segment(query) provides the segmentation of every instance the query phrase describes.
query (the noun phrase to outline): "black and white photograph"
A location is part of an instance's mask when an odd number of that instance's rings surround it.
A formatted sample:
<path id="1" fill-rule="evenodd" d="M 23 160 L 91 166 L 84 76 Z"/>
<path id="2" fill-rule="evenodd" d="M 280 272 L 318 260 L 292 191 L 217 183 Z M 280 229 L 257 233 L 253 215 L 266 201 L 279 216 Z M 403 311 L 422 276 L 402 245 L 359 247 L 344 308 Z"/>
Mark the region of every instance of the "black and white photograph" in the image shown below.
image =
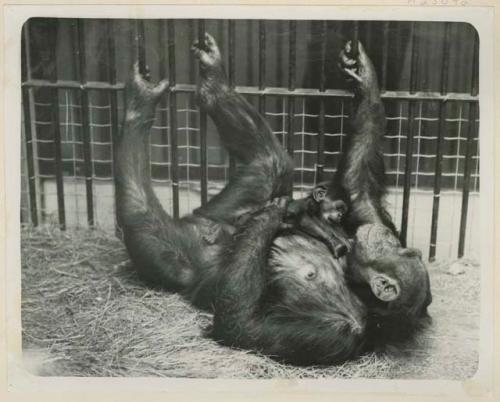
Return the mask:
<path id="1" fill-rule="evenodd" d="M 456 20 L 336 18 L 293 19 L 272 14 L 258 18 L 171 18 L 167 17 L 137 18 L 30 17 L 19 30 L 22 101 L 20 135 L 20 294 L 23 366 L 30 374 L 43 377 L 114 377 L 224 379 L 380 379 L 467 381 L 475 376 L 480 365 L 480 327 L 483 235 L 481 203 L 482 187 L 481 156 L 480 57 L 483 41 L 473 24 Z"/>

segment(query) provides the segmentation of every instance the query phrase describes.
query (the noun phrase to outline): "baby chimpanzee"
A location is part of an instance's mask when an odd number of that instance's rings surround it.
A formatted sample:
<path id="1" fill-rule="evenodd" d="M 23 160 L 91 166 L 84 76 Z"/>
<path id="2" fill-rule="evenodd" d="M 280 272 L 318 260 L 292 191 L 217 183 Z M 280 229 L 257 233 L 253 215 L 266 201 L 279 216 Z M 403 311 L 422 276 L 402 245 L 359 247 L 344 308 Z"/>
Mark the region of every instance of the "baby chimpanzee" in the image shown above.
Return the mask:
<path id="1" fill-rule="evenodd" d="M 327 187 L 326 183 L 319 183 L 311 192 L 307 197 L 291 201 L 288 206 L 285 218 L 285 223 L 289 223 L 291 227 L 298 228 L 309 235 L 324 242 L 329 248 L 336 258 L 343 257 L 347 252 L 351 250 L 351 244 L 341 224 L 342 218 L 347 211 L 347 205 L 341 199 L 333 200 L 327 195 Z"/>

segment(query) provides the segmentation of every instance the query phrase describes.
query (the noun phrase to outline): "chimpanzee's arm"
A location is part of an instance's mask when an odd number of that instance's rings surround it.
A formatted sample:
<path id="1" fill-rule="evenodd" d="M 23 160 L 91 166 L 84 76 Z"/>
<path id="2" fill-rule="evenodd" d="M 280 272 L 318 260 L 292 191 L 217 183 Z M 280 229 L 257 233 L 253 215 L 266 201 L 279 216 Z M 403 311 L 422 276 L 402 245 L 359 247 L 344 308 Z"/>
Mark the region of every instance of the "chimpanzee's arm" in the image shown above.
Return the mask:
<path id="1" fill-rule="evenodd" d="M 234 234 L 234 243 L 222 262 L 224 266 L 218 283 L 214 319 L 214 337 L 224 340 L 231 340 L 236 344 L 242 334 L 240 332 L 253 318 L 257 314 L 258 307 L 266 287 L 269 250 L 279 228 L 286 209 L 282 204 L 286 202 L 283 198 L 253 214 L 240 231 Z"/>
<path id="2" fill-rule="evenodd" d="M 383 223 L 393 228 L 390 218 L 382 204 L 382 198 L 385 193 L 385 184 L 384 177 L 385 173 L 382 149 L 382 142 L 385 131 L 385 118 L 384 109 L 380 96 L 375 70 L 362 45 L 359 42 L 359 50 L 357 58 L 352 57 L 351 45 L 349 41 L 340 56 L 340 67 L 348 76 L 354 87 L 354 111 L 351 119 L 352 131 L 348 136 L 346 149 L 339 164 L 337 173 L 332 184 L 329 188 L 328 195 L 332 198 L 342 197 L 349 205 L 348 221 L 352 224 L 358 225 L 365 223 Z"/>

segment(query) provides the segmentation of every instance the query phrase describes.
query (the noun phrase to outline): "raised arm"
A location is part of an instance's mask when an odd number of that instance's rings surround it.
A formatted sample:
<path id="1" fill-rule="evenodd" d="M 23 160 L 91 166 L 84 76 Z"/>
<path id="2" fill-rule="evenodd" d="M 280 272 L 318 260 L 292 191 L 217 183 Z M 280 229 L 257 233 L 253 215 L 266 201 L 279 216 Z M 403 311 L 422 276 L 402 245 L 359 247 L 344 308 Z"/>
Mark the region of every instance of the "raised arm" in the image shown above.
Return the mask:
<path id="1" fill-rule="evenodd" d="M 337 173 L 328 189 L 328 196 L 333 199 L 341 197 L 349 204 L 348 223 L 353 228 L 365 223 L 381 223 L 396 231 L 390 217 L 383 206 L 383 198 L 386 189 L 384 179 L 385 171 L 382 150 L 382 142 L 385 131 L 385 117 L 383 104 L 381 100 L 375 70 L 361 43 L 356 58 L 352 53 L 351 43 L 348 41 L 340 56 L 339 66 L 352 84 L 354 93 L 354 100 L 353 115 L 351 119 L 351 131 L 347 137 L 346 148 L 338 167 Z"/>

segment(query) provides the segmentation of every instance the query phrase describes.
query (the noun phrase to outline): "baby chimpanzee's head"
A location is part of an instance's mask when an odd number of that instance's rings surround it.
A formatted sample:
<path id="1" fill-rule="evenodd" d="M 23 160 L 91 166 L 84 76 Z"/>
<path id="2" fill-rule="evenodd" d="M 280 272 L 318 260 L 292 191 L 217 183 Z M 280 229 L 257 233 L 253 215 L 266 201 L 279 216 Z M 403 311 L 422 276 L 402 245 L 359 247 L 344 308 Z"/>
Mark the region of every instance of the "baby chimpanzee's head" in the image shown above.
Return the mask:
<path id="1" fill-rule="evenodd" d="M 311 195 L 312 199 L 318 204 L 319 210 L 319 215 L 323 220 L 332 224 L 340 223 L 343 217 L 347 211 L 347 206 L 342 200 L 338 199 L 334 200 L 327 196 L 327 186 L 324 184 L 319 184 L 312 190 Z"/>
<path id="2" fill-rule="evenodd" d="M 358 228 L 352 253 L 348 256 L 349 262 L 349 270 L 348 275 L 354 284 L 368 284 L 372 293 L 371 301 L 367 303 L 369 309 L 377 314 L 384 315 L 396 315 L 415 316 L 425 315 L 427 307 L 432 301 L 428 272 L 422 260 L 420 250 L 402 247 L 399 241 L 391 230 L 382 224 L 365 224 Z M 365 295 L 364 299 L 371 299 Z"/>

